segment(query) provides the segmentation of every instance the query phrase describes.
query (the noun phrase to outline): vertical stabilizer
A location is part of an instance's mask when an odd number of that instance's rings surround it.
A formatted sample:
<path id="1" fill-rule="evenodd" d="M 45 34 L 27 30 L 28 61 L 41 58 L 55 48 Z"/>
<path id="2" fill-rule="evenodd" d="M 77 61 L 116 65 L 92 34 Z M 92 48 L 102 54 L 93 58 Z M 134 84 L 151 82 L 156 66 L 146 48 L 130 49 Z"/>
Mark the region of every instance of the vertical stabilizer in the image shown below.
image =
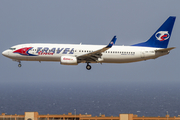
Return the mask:
<path id="1" fill-rule="evenodd" d="M 133 45 L 131 46 L 135 46 L 150 47 L 165 48 L 167 48 L 171 35 L 174 24 L 176 17 L 172 16 L 170 16 L 161 26 L 151 37 L 150 39 L 145 42 Z"/>

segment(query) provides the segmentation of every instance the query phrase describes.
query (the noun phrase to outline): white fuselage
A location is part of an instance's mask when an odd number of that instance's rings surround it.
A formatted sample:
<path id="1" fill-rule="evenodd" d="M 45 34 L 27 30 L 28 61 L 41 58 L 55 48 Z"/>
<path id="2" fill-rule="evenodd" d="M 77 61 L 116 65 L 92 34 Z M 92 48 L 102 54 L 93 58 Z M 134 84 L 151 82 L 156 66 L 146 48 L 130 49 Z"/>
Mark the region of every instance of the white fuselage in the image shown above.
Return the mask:
<path id="1" fill-rule="evenodd" d="M 37 44 L 22 44 L 14 46 L 7 50 L 2 53 L 4 53 L 3 55 L 7 57 L 16 61 L 53 61 L 60 62 L 60 58 L 63 56 L 70 56 L 75 57 L 89 53 L 100 49 L 104 47 L 104 45 L 89 45 L 69 44 L 44 44 L 41 43 Z M 113 47 L 104 52 L 102 52 L 102 56 L 96 61 L 88 61 L 90 63 L 125 63 L 134 62 L 151 59 L 154 59 L 161 56 L 165 55 L 169 53 L 169 51 L 164 52 L 154 51 L 162 48 L 145 47 L 129 46 L 113 46 Z M 23 48 L 27 48 L 30 47 L 32 48 L 28 51 L 28 55 L 24 55 L 23 53 L 23 49 L 18 53 L 13 53 L 15 50 Z M 88 62 L 86 61 L 80 61 L 77 63 L 83 63 Z"/>

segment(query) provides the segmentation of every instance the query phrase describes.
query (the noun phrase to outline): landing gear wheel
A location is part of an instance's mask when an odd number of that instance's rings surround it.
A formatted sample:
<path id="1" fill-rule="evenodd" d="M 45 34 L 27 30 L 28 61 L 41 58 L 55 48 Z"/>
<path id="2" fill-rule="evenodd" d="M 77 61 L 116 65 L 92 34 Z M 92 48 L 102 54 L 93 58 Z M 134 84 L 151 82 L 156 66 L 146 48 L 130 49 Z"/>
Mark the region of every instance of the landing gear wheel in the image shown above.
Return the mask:
<path id="1" fill-rule="evenodd" d="M 91 68 L 90 64 L 89 66 L 88 64 L 86 67 L 87 70 L 90 70 Z"/>
<path id="2" fill-rule="evenodd" d="M 18 64 L 19 69 L 22 65 L 20 64 Z"/>

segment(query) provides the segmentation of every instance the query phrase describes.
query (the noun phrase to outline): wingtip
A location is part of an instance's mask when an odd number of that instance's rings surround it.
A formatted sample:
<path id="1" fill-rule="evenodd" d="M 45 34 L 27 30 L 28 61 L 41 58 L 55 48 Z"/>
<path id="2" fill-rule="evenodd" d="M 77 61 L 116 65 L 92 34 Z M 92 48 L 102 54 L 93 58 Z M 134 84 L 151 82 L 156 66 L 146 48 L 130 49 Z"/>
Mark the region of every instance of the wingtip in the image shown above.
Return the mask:
<path id="1" fill-rule="evenodd" d="M 171 17 L 176 18 L 176 16 L 168 16 Z"/>

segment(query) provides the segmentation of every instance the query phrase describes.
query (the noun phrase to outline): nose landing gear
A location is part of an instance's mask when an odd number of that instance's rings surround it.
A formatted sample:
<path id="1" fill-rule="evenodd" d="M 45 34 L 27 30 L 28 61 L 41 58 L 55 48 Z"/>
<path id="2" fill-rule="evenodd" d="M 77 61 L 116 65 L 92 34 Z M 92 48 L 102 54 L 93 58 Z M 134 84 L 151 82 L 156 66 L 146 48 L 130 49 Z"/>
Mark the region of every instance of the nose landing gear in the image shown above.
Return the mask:
<path id="1" fill-rule="evenodd" d="M 18 67 L 20 68 L 22 65 L 21 66 L 21 61 L 19 61 Z"/>
<path id="2" fill-rule="evenodd" d="M 87 63 L 86 69 L 89 70 L 91 69 L 91 65 L 90 67 L 89 63 Z"/>

